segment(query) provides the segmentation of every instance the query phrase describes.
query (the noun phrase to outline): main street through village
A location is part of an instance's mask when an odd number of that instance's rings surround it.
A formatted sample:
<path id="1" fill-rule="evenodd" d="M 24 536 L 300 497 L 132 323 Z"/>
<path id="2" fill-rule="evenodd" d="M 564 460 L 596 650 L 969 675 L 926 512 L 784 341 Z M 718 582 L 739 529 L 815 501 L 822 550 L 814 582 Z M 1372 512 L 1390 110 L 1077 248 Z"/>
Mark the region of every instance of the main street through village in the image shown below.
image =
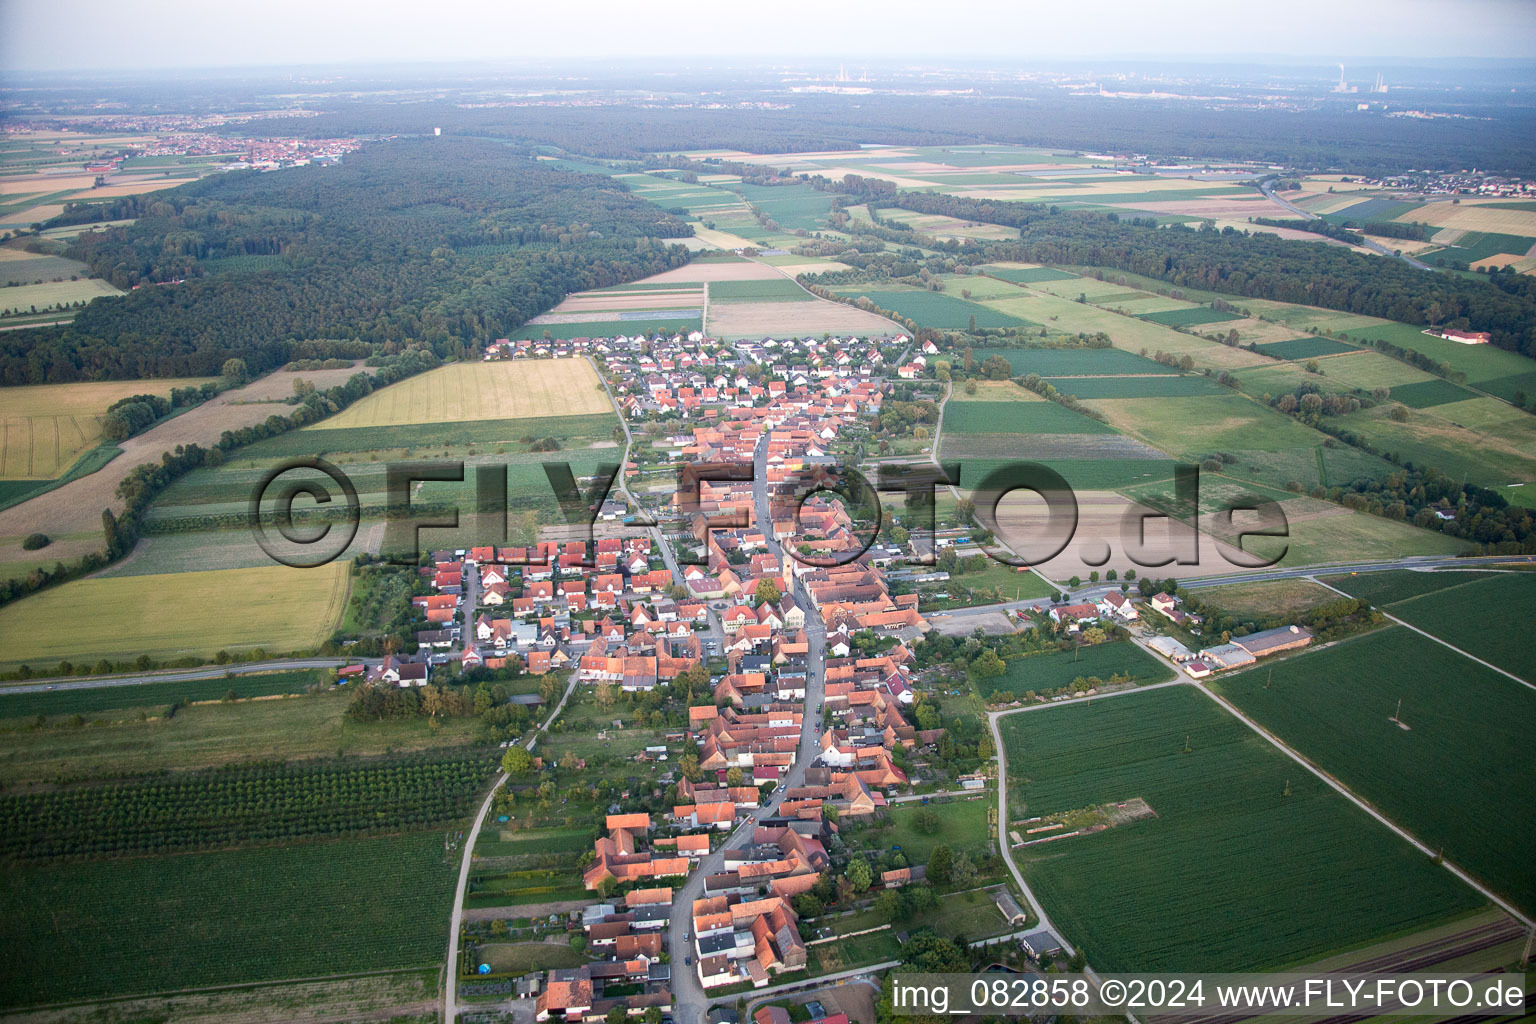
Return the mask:
<path id="1" fill-rule="evenodd" d="M 819 752 L 819 722 L 825 694 L 825 625 L 796 573 L 793 596 L 805 612 L 805 631 L 809 647 L 806 693 L 799 745 L 793 762 L 772 798 L 746 816 L 720 848 L 703 859 L 682 887 L 675 889 L 669 923 L 669 946 L 674 1016 L 681 1024 L 701 1024 L 710 1002 L 696 972 L 691 967 L 695 954 L 692 938 L 692 902 L 703 895 L 706 877 L 724 870 L 724 852 L 748 845 L 758 824 L 773 814 L 784 790 L 804 785 L 806 767 L 814 762 Z M 755 449 L 753 482 L 755 523 L 763 533 L 770 551 L 783 563 L 792 558 L 773 535 L 772 495 L 768 481 L 769 432 L 764 431 Z"/>

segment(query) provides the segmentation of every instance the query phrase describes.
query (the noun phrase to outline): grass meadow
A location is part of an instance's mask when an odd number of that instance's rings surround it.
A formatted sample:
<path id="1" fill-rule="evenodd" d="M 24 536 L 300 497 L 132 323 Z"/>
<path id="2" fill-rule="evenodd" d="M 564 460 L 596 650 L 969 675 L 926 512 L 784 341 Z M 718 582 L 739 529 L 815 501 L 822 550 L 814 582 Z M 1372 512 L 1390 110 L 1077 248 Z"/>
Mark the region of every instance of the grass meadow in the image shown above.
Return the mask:
<path id="1" fill-rule="evenodd" d="M 318 569 L 292 569 L 281 565 L 186 574 L 80 579 L 49 589 L 0 609 L 0 643 L 5 665 L 51 666 L 62 659 L 85 663 L 143 653 L 157 660 L 210 656 L 222 649 L 238 651 L 261 647 L 274 654 L 316 646 L 329 635 L 340 619 L 349 586 L 347 565 L 334 563 Z"/>
<path id="2" fill-rule="evenodd" d="M 53 783 L 212 767 L 254 760 L 286 760 L 351 755 L 371 755 L 464 744 L 480 736 L 480 724 L 472 719 L 447 719 L 434 726 L 425 719 L 359 723 L 344 717 L 351 695 L 343 691 L 308 696 L 194 704 L 167 718 L 165 703 L 139 708 L 113 708 L 82 712 L 86 724 L 33 729 L 27 719 L 6 718 L 0 725 L 0 770 L 9 783 Z M 225 688 L 243 692 L 239 680 L 222 681 Z M 141 697 L 145 702 L 160 699 L 147 692 Z"/>

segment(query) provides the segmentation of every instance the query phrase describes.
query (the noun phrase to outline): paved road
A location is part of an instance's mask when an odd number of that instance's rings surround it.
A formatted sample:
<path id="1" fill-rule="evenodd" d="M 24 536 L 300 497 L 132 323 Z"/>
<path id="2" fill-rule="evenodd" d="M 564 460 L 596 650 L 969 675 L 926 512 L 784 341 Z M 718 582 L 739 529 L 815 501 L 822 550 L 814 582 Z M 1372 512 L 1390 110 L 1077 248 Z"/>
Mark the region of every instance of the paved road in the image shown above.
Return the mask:
<path id="1" fill-rule="evenodd" d="M 476 640 L 475 625 L 475 615 L 479 591 L 479 582 L 478 569 L 474 563 L 465 562 L 462 573 L 461 600 L 462 626 L 461 643 L 457 649 L 461 654 L 463 649 Z"/>
<path id="2" fill-rule="evenodd" d="M 452 910 L 449 942 L 445 972 L 443 977 L 444 1007 L 443 1021 L 447 1024 L 456 1024 L 458 1009 L 456 1003 L 458 947 L 463 917 L 463 905 L 472 863 L 474 846 L 492 804 L 495 794 L 509 777 L 501 771 L 486 795 L 478 811 L 471 828 L 464 840 L 462 860 Z M 577 686 L 577 675 L 573 673 L 563 694 L 543 723 L 534 731 L 524 743 L 525 748 L 531 752 L 542 734 L 561 712 Z"/>
<path id="3" fill-rule="evenodd" d="M 25 683 L 0 684 L 0 699 L 6 693 L 29 693 L 50 690 L 75 690 L 219 678 L 282 670 L 294 670 L 312 668 L 334 668 L 349 664 L 347 660 L 339 658 L 312 658 L 308 659 L 286 659 L 225 665 L 214 665 L 196 669 L 163 671 L 82 678 L 68 676 L 38 679 Z"/>
<path id="4" fill-rule="evenodd" d="M 1179 578 L 1179 587 L 1186 589 L 1198 589 L 1238 583 L 1300 578 L 1309 579 L 1317 575 L 1362 574 L 1403 569 L 1422 570 L 1481 568 L 1536 562 L 1532 555 L 1460 557 L 1445 555 L 1432 555 L 1359 563 L 1339 563 L 1323 566 L 1242 570 L 1229 574 L 1198 578 Z M 1048 597 L 955 609 L 947 613 L 952 620 L 979 617 L 1004 611 L 1049 607 L 1052 603 Z M 1120 582 L 1105 582 L 1066 591 L 1070 602 L 1080 603 L 1100 600 L 1107 593 L 1120 591 Z M 1166 574 L 1177 578 L 1177 565 L 1171 565 L 1161 569 L 1148 570 L 1149 574 Z"/>
<path id="5" fill-rule="evenodd" d="M 703 858 L 682 887 L 674 889 L 672 911 L 669 922 L 669 951 L 671 959 L 674 1018 L 681 1024 L 702 1024 L 711 1002 L 700 983 L 695 966 L 688 962 L 697 955 L 691 941 L 693 901 L 702 897 L 705 877 L 724 871 L 724 850 L 747 846 L 757 825 L 775 811 L 780 798 L 776 795 L 737 826 L 718 850 Z M 825 693 L 825 624 L 811 602 L 802 582 L 795 578 L 792 592 L 806 616 L 805 630 L 809 646 L 807 687 L 800 742 L 795 759 L 781 782 L 786 789 L 803 785 L 806 768 L 820 755 L 819 736 L 816 726 Z M 755 516 L 770 549 L 784 564 L 794 564 L 773 537 L 767 481 L 768 433 L 764 432 L 758 443 L 754 459 Z M 867 967 L 848 975 L 868 972 Z"/>
<path id="6" fill-rule="evenodd" d="M 1320 219 L 1318 215 L 1304 209 L 1277 195 L 1274 191 L 1272 180 L 1260 183 L 1260 189 L 1267 198 L 1295 214 L 1304 220 Z M 1370 239 L 1366 239 L 1363 244 L 1365 248 L 1384 256 L 1400 259 L 1418 269 L 1429 271 L 1436 269 L 1408 255 L 1398 253 Z"/>

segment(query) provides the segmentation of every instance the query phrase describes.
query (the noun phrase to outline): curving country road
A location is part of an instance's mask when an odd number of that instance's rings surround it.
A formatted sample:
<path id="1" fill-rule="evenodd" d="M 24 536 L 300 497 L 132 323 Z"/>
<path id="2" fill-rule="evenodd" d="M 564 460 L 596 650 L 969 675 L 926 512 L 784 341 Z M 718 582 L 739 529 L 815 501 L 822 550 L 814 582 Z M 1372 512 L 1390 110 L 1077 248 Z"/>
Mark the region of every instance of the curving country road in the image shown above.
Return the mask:
<path id="1" fill-rule="evenodd" d="M 1269 199 L 1305 220 L 1321 219 L 1318 215 L 1304 209 L 1277 195 L 1273 188 L 1273 179 L 1259 183 L 1260 191 Z M 1363 246 L 1380 255 L 1401 260 L 1418 269 L 1432 271 L 1437 269 L 1408 255 L 1396 252 L 1370 239 L 1364 239 Z"/>
<path id="2" fill-rule="evenodd" d="M 455 1024 L 457 1017 L 457 969 L 459 938 L 463 919 L 463 905 L 472 863 L 474 846 L 492 804 L 495 794 L 508 779 L 507 773 L 501 771 L 480 806 L 471 828 L 464 839 L 463 854 L 453 903 L 447 959 L 443 983 L 444 993 L 444 1008 L 443 1021 L 447 1024 Z M 545 720 L 522 745 L 531 752 L 542 734 L 561 712 L 577 686 L 577 675 L 573 672 L 564 693 Z"/>

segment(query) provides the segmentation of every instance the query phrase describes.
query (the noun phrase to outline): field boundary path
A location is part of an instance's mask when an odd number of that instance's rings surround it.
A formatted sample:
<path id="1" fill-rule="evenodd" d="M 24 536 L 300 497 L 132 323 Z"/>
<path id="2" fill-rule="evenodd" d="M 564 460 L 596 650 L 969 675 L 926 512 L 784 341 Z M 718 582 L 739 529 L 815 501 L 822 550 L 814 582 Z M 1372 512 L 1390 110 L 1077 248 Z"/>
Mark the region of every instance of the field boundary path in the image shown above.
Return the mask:
<path id="1" fill-rule="evenodd" d="M 459 936 L 463 919 L 463 904 L 471 868 L 475 844 L 497 792 L 510 776 L 501 770 L 483 800 L 470 830 L 466 836 L 450 922 L 449 941 L 443 979 L 444 1024 L 455 1024 L 457 1017 L 457 965 L 459 949 Z M 577 674 L 573 672 L 562 696 L 541 725 L 524 741 L 523 746 L 531 752 L 542 734 L 562 711 L 577 686 Z"/>
<path id="2" fill-rule="evenodd" d="M 1464 870 L 1421 841 L 1414 835 L 1388 818 L 1346 786 L 1286 744 L 1277 736 L 1249 717 L 1230 702 L 1195 679 L 1183 684 L 1192 686 L 1216 703 L 1273 746 L 1421 852 L 1433 858 L 1439 855 L 1441 866 L 1526 927 L 1536 932 L 1536 922 L 1487 888 Z"/>
<path id="3" fill-rule="evenodd" d="M 1529 689 L 1536 690 L 1536 685 L 1514 674 L 1465 651 L 1434 635 L 1395 616 L 1382 607 L 1373 605 L 1380 614 L 1394 623 L 1421 635 L 1480 665 L 1504 676 Z M 1310 581 L 1346 597 L 1354 596 L 1321 580 L 1311 577 L 1307 577 Z"/>

